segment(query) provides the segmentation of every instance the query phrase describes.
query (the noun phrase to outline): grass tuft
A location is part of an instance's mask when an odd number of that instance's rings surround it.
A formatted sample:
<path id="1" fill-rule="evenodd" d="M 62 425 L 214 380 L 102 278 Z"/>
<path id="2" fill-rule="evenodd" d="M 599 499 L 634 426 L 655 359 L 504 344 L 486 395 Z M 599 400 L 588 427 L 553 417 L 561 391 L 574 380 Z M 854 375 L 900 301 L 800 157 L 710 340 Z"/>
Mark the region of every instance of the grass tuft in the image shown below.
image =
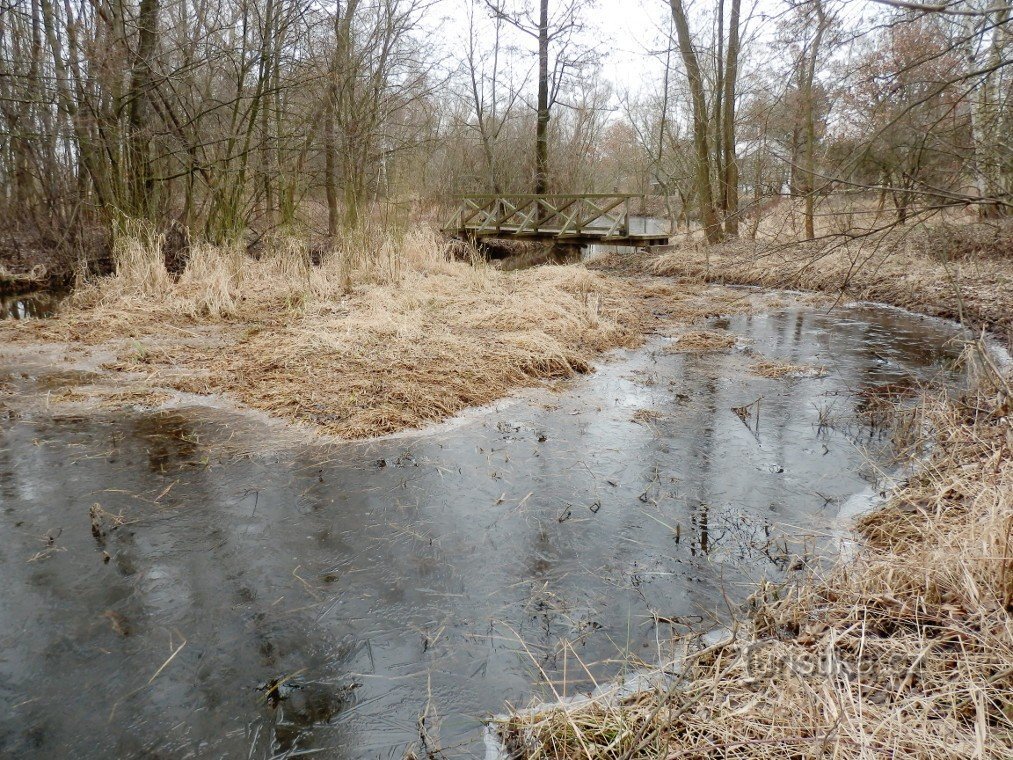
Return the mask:
<path id="1" fill-rule="evenodd" d="M 736 343 L 736 337 L 731 333 L 709 330 L 688 331 L 679 336 L 673 344 L 665 350 L 670 353 L 699 353 L 732 349 Z"/>
<path id="2" fill-rule="evenodd" d="M 826 368 L 821 366 L 769 360 L 761 360 L 754 363 L 751 367 L 751 371 L 759 376 L 771 379 L 779 379 L 787 377 L 796 378 L 813 378 L 820 377 L 826 374 Z"/>

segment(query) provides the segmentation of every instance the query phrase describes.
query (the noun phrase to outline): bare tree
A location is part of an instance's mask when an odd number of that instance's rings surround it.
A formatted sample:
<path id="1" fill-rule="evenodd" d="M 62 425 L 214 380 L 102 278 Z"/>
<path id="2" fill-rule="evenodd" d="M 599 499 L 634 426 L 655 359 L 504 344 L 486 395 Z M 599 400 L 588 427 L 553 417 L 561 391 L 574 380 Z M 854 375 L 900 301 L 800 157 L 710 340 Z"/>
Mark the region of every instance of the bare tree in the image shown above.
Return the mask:
<path id="1" fill-rule="evenodd" d="M 488 188 L 496 194 L 503 190 L 498 153 L 500 135 L 513 113 L 520 90 L 508 82 L 504 84 L 501 60 L 504 18 L 499 12 L 492 12 L 491 51 L 488 44 L 489 30 L 483 36 L 476 27 L 477 0 L 473 0 L 468 6 L 468 32 L 463 63 L 467 74 L 471 109 L 474 115 L 474 126 L 481 143 Z"/>
<path id="2" fill-rule="evenodd" d="M 686 71 L 692 102 L 694 144 L 696 156 L 696 188 L 701 220 L 707 241 L 711 243 L 721 242 L 722 234 L 714 204 L 714 196 L 711 183 L 711 151 L 709 143 L 709 113 L 706 99 L 703 76 L 691 35 L 688 21 L 682 0 L 670 0 L 671 7 L 679 48 Z"/>
<path id="3" fill-rule="evenodd" d="M 739 171 L 736 142 L 736 103 L 740 44 L 741 0 L 732 0 L 732 4 L 728 30 L 727 55 L 725 60 L 723 80 L 723 110 L 721 139 L 723 146 L 722 207 L 725 213 L 725 234 L 732 236 L 739 236 Z"/>
<path id="4" fill-rule="evenodd" d="M 587 0 L 564 0 L 551 14 L 549 0 L 538 0 L 537 13 L 526 2 L 511 7 L 492 0 L 486 0 L 489 10 L 496 16 L 506 21 L 516 29 L 536 42 L 538 65 L 536 106 L 536 127 L 534 181 L 534 192 L 540 195 L 548 192 L 550 185 L 549 144 L 549 127 L 552 110 L 566 80 L 594 58 L 593 50 L 578 44 L 579 33 L 583 27 L 581 14 Z"/>
<path id="5" fill-rule="evenodd" d="M 243 240 L 251 244 L 274 228 L 298 228 L 335 239 L 385 203 L 433 202 L 477 186 L 499 193 L 525 184 L 537 191 L 660 190 L 674 223 L 688 226 L 691 207 L 710 243 L 740 233 L 740 192 L 755 207 L 787 186 L 803 202 L 805 236 L 814 237 L 817 200 L 837 188 L 879 192 L 903 221 L 929 207 L 973 206 L 985 217 L 1007 216 L 1013 206 L 1011 6 L 986 0 L 955 0 L 941 4 L 882 0 L 863 18 L 833 0 L 783 0 L 775 19 L 744 10 L 740 0 L 704 4 L 667 0 L 663 76 L 656 93 L 614 93 L 598 75 L 584 20 L 590 0 L 472 0 L 464 44 L 455 55 L 440 49 L 427 25 L 435 0 L 345 0 L 329 6 L 304 0 L 6 0 L 0 18 L 0 213 L 5 224 L 65 246 L 78 245 L 91 230 L 114 231 L 136 217 L 162 230 L 178 226 L 210 241 Z M 763 35 L 752 35 L 753 19 L 780 32 L 765 61 Z"/>

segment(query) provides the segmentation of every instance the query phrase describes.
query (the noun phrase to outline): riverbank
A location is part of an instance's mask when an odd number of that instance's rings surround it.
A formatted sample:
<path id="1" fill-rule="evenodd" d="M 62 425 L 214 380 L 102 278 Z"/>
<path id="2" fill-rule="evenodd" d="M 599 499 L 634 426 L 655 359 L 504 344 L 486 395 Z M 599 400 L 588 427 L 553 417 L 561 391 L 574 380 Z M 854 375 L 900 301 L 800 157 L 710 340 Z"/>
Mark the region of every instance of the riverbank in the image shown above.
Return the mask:
<path id="1" fill-rule="evenodd" d="M 0 297 L 12 297 L 40 290 L 64 289 L 73 284 L 79 272 L 108 273 L 110 264 L 108 235 L 96 225 L 84 225 L 67 230 L 45 230 L 32 223 L 20 223 L 10 219 L 2 219 L 0 223 Z"/>
<path id="2" fill-rule="evenodd" d="M 0 326 L 5 352 L 34 352 L 41 343 L 71 366 L 100 372 L 135 389 L 226 395 L 238 403 L 345 438 L 371 437 L 443 419 L 467 407 L 486 403 L 519 387 L 588 371 L 593 356 L 602 350 L 639 343 L 645 314 L 622 281 L 577 267 L 544 269 L 511 275 L 451 260 L 445 245 L 434 234 L 423 230 L 394 243 L 384 240 L 367 265 L 335 256 L 313 266 L 309 251 L 293 241 L 280 241 L 257 261 L 240 251 L 196 246 L 181 277 L 169 276 L 157 241 L 129 239 L 116 243 L 117 275 L 97 279 L 78 289 L 55 318 Z"/>
<path id="3" fill-rule="evenodd" d="M 826 570 L 812 569 L 793 582 L 760 586 L 728 640 L 703 648 L 687 643 L 691 654 L 653 689 L 517 714 L 499 727 L 512 755 L 533 758 L 782 758 L 827 757 L 996 758 L 1013 756 L 1013 544 L 1013 393 L 1008 368 L 998 369 L 980 342 L 969 349 L 968 360 L 975 368 L 975 388 L 960 399 L 926 396 L 916 409 L 897 410 L 915 473 L 888 495 L 884 506 L 858 519 L 856 548 Z M 802 246 L 763 249 L 743 243 L 702 250 L 690 246 L 621 265 L 696 281 L 807 289 L 884 302 L 932 315 L 955 318 L 1004 338 L 1010 335 L 1013 307 L 1009 260 L 972 254 L 942 261 L 924 251 L 877 248 L 859 259 L 844 250 L 813 252 Z"/>
<path id="4" fill-rule="evenodd" d="M 1013 342 L 1013 227 L 978 229 L 974 224 L 947 229 L 933 229 L 909 234 L 907 230 L 893 231 L 858 245 L 838 242 L 796 243 L 736 241 L 709 247 L 691 244 L 674 246 L 662 253 L 640 257 L 636 265 L 641 271 L 695 281 L 822 292 L 852 300 L 886 303 L 923 314 L 957 320 L 976 330 L 986 328 L 1008 343 Z M 617 266 L 628 270 L 629 262 L 603 262 L 606 269 Z"/>
<path id="5" fill-rule="evenodd" d="M 49 286 L 51 282 L 47 270 L 42 265 L 38 265 L 27 272 L 13 272 L 0 265 L 0 296 L 11 296 L 18 295 Z"/>

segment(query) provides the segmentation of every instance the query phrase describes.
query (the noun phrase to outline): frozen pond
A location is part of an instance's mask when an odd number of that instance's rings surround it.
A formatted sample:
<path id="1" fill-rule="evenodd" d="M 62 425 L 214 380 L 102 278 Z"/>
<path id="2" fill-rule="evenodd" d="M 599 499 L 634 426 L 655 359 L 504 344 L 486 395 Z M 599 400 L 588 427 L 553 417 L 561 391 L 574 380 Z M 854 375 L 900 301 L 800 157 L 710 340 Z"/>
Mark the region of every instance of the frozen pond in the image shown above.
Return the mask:
<path id="1" fill-rule="evenodd" d="M 0 755 L 11 757 L 285 757 L 315 751 L 326 758 L 397 758 L 425 732 L 449 756 L 479 755 L 483 717 L 550 694 L 545 678 L 570 695 L 618 674 L 632 657 L 657 662 L 675 625 L 711 625 L 748 594 L 750 580 L 795 568 L 848 501 L 876 493 L 890 450 L 884 436 L 860 423 L 855 408 L 880 388 L 898 389 L 927 378 L 958 382 L 953 328 L 888 309 L 860 307 L 825 314 L 802 310 L 716 320 L 710 325 L 740 337 L 739 348 L 717 353 L 672 353 L 660 337 L 557 392 L 534 391 L 431 433 L 356 444 L 271 445 L 272 428 L 238 414 L 201 408 L 158 413 L 84 413 L 20 404 L 73 377 L 47 377 L 44 370 L 10 367 L 0 410 L 0 513 L 5 539 L 0 546 Z M 827 367 L 823 377 L 764 379 L 749 369 L 759 357 Z M 762 397 L 759 419 L 733 411 Z"/>

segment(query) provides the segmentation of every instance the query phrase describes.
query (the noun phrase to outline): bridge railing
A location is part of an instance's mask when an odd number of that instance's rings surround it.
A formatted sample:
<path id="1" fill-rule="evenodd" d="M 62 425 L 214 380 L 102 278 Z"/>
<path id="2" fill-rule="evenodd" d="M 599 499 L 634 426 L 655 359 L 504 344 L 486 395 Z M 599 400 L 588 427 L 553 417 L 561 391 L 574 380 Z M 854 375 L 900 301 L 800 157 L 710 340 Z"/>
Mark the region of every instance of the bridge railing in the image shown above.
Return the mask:
<path id="1" fill-rule="evenodd" d="M 479 194 L 460 197 L 460 204 L 445 229 L 451 232 L 476 235 L 499 235 L 568 238 L 594 238 L 604 240 L 629 237 L 630 201 L 641 196 L 615 193 L 611 194 L 523 194 L 497 195 Z"/>

